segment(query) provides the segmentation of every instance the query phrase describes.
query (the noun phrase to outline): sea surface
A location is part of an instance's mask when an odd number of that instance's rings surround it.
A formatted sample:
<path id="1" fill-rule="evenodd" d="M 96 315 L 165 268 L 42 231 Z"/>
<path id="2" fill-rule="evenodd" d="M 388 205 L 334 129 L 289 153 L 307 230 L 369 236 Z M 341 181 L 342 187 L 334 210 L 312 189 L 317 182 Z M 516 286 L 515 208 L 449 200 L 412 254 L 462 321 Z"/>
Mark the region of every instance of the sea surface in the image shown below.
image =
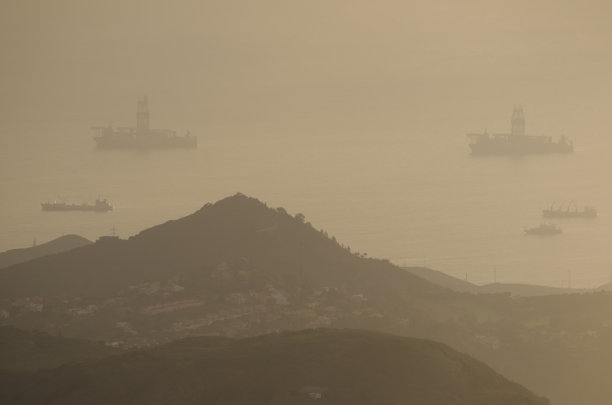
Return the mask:
<path id="1" fill-rule="evenodd" d="M 604 136 L 577 138 L 575 154 L 525 157 L 471 157 L 464 132 L 440 127 L 429 133 L 422 127 L 412 133 L 396 128 L 377 131 L 372 127 L 342 129 L 342 125 L 317 128 L 315 124 L 301 125 L 299 131 L 291 131 L 291 125 L 222 125 L 190 129 L 200 140 L 196 150 L 128 151 L 96 151 L 89 126 L 97 123 L 78 121 L 0 123 L 0 251 L 46 242 L 63 234 L 76 233 L 92 240 L 115 232 L 124 239 L 148 227 L 192 213 L 207 203 L 240 192 L 258 198 L 273 207 L 283 206 L 291 215 L 300 212 L 317 228 L 325 230 L 353 250 L 408 266 L 424 265 L 476 283 L 502 282 L 531 283 L 555 286 L 594 287 L 609 282 L 612 271 L 612 188 L 610 184 L 612 140 Z M 565 232 L 555 237 L 525 236 L 522 228 L 541 224 L 541 210 L 554 203 L 566 205 L 573 201 L 580 208 L 588 204 L 598 208 L 599 218 L 555 221 Z M 98 195 L 109 200 L 115 206 L 113 212 L 42 212 L 41 201 L 93 202 Z"/>

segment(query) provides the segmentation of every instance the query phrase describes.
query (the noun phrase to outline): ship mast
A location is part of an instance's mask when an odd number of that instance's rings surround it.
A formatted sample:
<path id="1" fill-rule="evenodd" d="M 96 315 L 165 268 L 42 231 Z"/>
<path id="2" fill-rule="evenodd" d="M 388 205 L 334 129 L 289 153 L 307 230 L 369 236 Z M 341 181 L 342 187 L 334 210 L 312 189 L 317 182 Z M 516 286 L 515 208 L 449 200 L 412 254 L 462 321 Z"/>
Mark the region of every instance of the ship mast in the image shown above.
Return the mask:
<path id="1" fill-rule="evenodd" d="M 525 136 L 525 120 L 523 110 L 521 106 L 515 106 L 513 110 L 511 121 L 511 136 Z"/>

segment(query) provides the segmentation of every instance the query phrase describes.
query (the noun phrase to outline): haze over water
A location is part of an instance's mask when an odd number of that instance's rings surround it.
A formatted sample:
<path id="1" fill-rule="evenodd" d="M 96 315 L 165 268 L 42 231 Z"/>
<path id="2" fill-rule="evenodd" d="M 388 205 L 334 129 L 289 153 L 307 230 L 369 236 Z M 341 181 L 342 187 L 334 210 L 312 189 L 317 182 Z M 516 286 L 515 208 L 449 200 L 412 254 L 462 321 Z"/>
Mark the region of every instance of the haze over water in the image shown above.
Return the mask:
<path id="1" fill-rule="evenodd" d="M 593 2 L 581 7 L 558 2 L 536 6 L 524 1 L 508 5 L 473 2 L 464 5 L 390 2 L 374 9 L 358 1 L 349 9 L 332 3 L 323 14 L 306 6 L 264 2 L 257 7 L 233 2 L 176 8 L 128 3 L 123 13 L 62 2 L 50 15 L 43 6 L 2 6 L 8 11 L 30 19 L 32 27 L 20 27 L 3 12 L 3 64 L 0 124 L 0 250 L 29 246 L 35 238 L 40 243 L 69 232 L 93 239 L 110 232 L 113 227 L 125 238 L 153 225 L 186 215 L 209 203 L 239 191 L 294 213 L 303 212 L 308 220 L 353 249 L 403 265 L 423 265 L 480 283 L 496 281 L 536 283 L 590 288 L 607 282 L 612 268 L 612 190 L 608 183 L 612 168 L 611 69 L 609 29 L 604 17 L 608 4 Z M 148 94 L 153 128 L 189 129 L 200 141 L 196 150 L 134 152 L 96 150 L 89 127 L 96 125 L 134 126 L 136 96 Z M 575 144 L 574 155 L 476 158 L 469 156 L 467 131 L 508 132 L 513 104 L 524 106 L 528 134 L 567 135 Z M 524 236 L 522 227 L 539 225 L 543 207 L 573 202 L 598 208 L 598 219 L 555 221 L 565 233 L 546 238 Z M 116 207 L 109 214 L 41 212 L 42 201 L 91 202 L 100 194 Z"/>
<path id="2" fill-rule="evenodd" d="M 198 132 L 200 143 L 198 150 L 156 151 L 144 152 L 95 150 L 85 123 L 46 123 L 42 124 L 21 124 L 3 128 L 4 133 L 18 134 L 23 142 L 2 145 L 3 161 L 10 155 L 28 156 L 13 163 L 2 179 L 2 189 L 7 191 L 1 207 L 3 227 L 0 249 L 28 246 L 35 237 L 40 243 L 65 233 L 76 233 L 92 239 L 110 233 L 114 225 L 120 237 L 128 237 L 147 227 L 192 213 L 202 205 L 239 191 L 259 198 L 273 206 L 284 206 L 292 213 L 303 211 L 316 228 L 323 228 L 353 249 L 403 265 L 423 264 L 477 282 L 493 282 L 495 267 L 498 281 L 567 285 L 568 271 L 572 271 L 573 286 L 593 286 L 607 281 L 612 255 L 606 246 L 610 239 L 612 195 L 595 177 L 580 174 L 604 171 L 612 143 L 578 146 L 575 155 L 511 158 L 471 158 L 463 134 L 432 134 L 426 142 L 413 143 L 413 137 L 397 132 L 378 133 L 332 130 L 297 139 L 274 134 L 245 139 L 238 134 L 214 134 L 203 122 Z M 540 224 L 541 209 L 554 201 L 569 203 L 597 205 L 601 215 L 595 220 L 558 220 L 565 233 L 555 237 L 530 237 L 523 235 L 522 227 Z M 41 212 L 39 202 L 57 198 L 72 202 L 91 201 L 100 194 L 116 206 L 112 213 Z"/>

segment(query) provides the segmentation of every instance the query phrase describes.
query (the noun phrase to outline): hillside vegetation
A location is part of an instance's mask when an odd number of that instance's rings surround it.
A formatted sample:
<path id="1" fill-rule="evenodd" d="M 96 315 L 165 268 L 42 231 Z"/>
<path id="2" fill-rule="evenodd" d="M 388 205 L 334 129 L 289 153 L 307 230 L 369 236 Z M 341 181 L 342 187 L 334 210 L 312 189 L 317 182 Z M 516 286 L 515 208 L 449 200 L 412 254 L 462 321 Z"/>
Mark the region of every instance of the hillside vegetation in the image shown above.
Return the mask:
<path id="1" fill-rule="evenodd" d="M 29 332 L 11 327 L 5 326 L 0 328 L 0 371 L 31 371 L 54 368 L 69 362 L 100 358 L 122 352 L 119 350 L 111 348 L 99 342 L 50 336 L 42 332 Z"/>
<path id="2" fill-rule="evenodd" d="M 329 404 L 500 405 L 545 405 L 549 401 L 537 397 L 519 385 L 508 381 L 485 365 L 442 344 L 421 340 L 353 330 L 327 330 L 323 329 L 275 334 L 237 340 L 215 337 L 202 337 L 183 340 L 151 349 L 93 361 L 73 363 L 60 368 L 14 377 L 10 386 L 0 386 L 5 402 L 17 404 L 202 404 L 295 404 L 316 402 Z"/>
<path id="3" fill-rule="evenodd" d="M 563 405 L 587 402 L 592 405 L 607 405 L 612 389 L 604 380 L 612 371 L 612 294 L 604 292 L 516 298 L 508 294 L 460 293 L 425 280 L 383 260 L 367 258 L 343 245 L 325 232 L 312 227 L 302 215 L 290 215 L 282 208 L 274 209 L 255 199 L 238 194 L 212 204 L 207 204 L 192 215 L 156 226 L 128 239 L 104 238 L 89 246 L 0 269 L 0 323 L 27 329 L 40 329 L 55 335 L 101 340 L 118 347 L 146 347 L 192 336 L 211 335 L 246 337 L 278 331 L 325 327 L 365 329 L 436 340 L 483 360 L 508 377 Z M 583 370 L 598 370 L 594 375 Z"/>

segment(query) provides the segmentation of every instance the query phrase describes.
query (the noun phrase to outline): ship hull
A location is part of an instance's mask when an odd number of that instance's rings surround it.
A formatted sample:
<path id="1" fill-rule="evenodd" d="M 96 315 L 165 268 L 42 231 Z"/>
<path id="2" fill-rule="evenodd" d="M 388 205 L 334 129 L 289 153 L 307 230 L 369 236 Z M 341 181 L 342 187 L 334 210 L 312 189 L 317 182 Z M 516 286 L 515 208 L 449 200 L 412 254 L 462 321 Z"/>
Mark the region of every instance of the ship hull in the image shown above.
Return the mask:
<path id="1" fill-rule="evenodd" d="M 105 136 L 93 138 L 95 139 L 98 149 L 169 149 L 192 148 L 197 148 L 197 138 L 187 138 L 183 137 L 167 138 L 161 138 L 157 139 L 153 138 L 148 139 L 146 138 L 124 137 Z"/>
<path id="2" fill-rule="evenodd" d="M 63 205 L 45 204 L 41 204 L 43 211 L 83 211 L 104 212 L 111 211 L 113 208 L 99 208 L 94 206 L 72 205 Z"/>
<path id="3" fill-rule="evenodd" d="M 542 154 L 565 154 L 574 152 L 571 144 L 563 142 L 555 142 L 524 137 L 526 139 L 512 139 L 509 137 L 504 139 L 490 139 L 482 138 L 469 145 L 473 155 L 519 155 Z"/>
<path id="4" fill-rule="evenodd" d="M 557 235 L 562 233 L 561 229 L 552 224 L 543 224 L 539 226 L 531 228 L 526 228 L 524 231 L 526 235 L 538 235 L 542 236 L 553 235 Z"/>
<path id="5" fill-rule="evenodd" d="M 50 202 L 42 203 L 41 207 L 43 211 L 84 211 L 105 212 L 110 211 L 114 208 L 105 200 L 96 200 L 95 204 L 92 205 L 88 204 L 68 204 L 61 202 Z"/>
<path id="6" fill-rule="evenodd" d="M 580 212 L 575 212 L 569 211 L 571 212 L 561 211 L 543 211 L 543 218 L 581 218 L 590 219 L 598 217 L 596 213 Z"/>
<path id="7" fill-rule="evenodd" d="M 557 235 L 562 233 L 562 231 L 551 232 L 545 231 L 546 232 L 538 231 L 525 231 L 525 235 L 529 235 L 548 236 Z"/>

